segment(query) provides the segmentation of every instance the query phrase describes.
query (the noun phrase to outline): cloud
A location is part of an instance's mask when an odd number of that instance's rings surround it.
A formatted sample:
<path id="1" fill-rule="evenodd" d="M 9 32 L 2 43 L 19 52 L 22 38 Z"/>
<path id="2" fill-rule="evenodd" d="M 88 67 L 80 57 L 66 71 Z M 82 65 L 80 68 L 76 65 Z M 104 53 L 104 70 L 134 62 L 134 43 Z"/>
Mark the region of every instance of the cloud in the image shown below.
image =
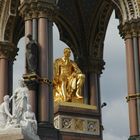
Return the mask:
<path id="1" fill-rule="evenodd" d="M 101 76 L 101 96 L 102 102 L 107 102 L 107 106 L 106 107 L 102 109 L 102 114 L 104 130 L 104 140 L 124 140 L 128 139 L 129 135 L 129 128 L 128 123 L 129 125 L 128 114 L 128 106 L 125 99 L 125 96 L 127 96 L 127 85 L 126 70 L 125 49 L 124 42 L 119 35 L 119 31 L 118 31 L 117 27 L 119 23 L 115 18 L 115 14 L 113 13 L 110 21 L 108 27 L 104 44 L 104 59 L 106 63 L 105 68 L 102 75 Z"/>
<path id="2" fill-rule="evenodd" d="M 123 137 L 116 136 L 109 133 L 104 133 L 104 135 L 103 139 L 106 140 L 127 140 L 127 137 L 123 136 Z"/>
<path id="3" fill-rule="evenodd" d="M 115 136 L 115 135 L 118 136 L 122 137 L 127 136 L 128 136 L 128 109 L 127 104 L 125 100 L 126 99 L 121 99 L 117 100 L 117 99 L 110 102 L 108 102 L 106 107 L 102 109 L 103 120 L 104 132 L 107 133 L 108 133 Z"/>

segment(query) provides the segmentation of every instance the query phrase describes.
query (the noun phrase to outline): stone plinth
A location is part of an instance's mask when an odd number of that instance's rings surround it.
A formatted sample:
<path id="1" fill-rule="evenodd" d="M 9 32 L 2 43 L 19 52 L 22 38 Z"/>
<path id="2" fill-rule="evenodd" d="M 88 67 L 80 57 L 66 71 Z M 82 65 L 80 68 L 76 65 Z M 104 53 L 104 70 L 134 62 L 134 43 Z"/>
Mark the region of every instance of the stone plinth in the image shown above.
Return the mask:
<path id="1" fill-rule="evenodd" d="M 95 106 L 88 105 L 84 104 L 67 102 L 63 102 L 65 103 L 61 103 L 55 104 L 55 111 L 54 124 L 55 128 L 59 130 L 59 139 L 62 140 L 72 140 L 70 139 L 79 140 L 79 139 L 86 140 L 93 140 L 91 139 L 98 140 L 102 140 L 101 125 L 101 117 L 99 113 L 97 111 L 97 107 Z"/>
<path id="2" fill-rule="evenodd" d="M 22 130 L 19 128 L 10 128 L 12 129 L 2 130 L 0 132 L 0 140 L 24 140 L 24 135 L 23 137 Z"/>

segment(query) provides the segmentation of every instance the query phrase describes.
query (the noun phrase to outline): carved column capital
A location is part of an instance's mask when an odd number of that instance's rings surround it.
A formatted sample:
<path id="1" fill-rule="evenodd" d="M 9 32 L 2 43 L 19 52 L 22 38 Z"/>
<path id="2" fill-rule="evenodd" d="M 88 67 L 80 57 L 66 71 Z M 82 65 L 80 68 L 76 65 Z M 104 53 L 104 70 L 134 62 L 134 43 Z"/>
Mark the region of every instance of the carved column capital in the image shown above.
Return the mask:
<path id="1" fill-rule="evenodd" d="M 0 42 L 0 58 L 2 58 L 14 60 L 16 55 L 17 55 L 17 53 L 19 49 L 18 48 L 14 46 L 14 44 L 7 42 Z"/>
<path id="2" fill-rule="evenodd" d="M 119 28 L 121 37 L 125 39 L 129 38 L 136 37 L 140 34 L 140 19 L 136 19 L 138 20 L 134 20 L 124 23 L 126 24 L 121 24 L 117 27 Z"/>
<path id="3" fill-rule="evenodd" d="M 55 14 L 55 9 L 57 9 L 56 4 L 55 6 L 55 2 L 50 2 L 42 0 L 38 0 L 36 1 L 30 0 L 32 1 L 26 1 L 22 2 L 19 8 L 20 13 L 23 18 L 24 16 L 25 21 L 26 20 L 34 18 L 46 17 L 52 20 L 54 18 Z"/>

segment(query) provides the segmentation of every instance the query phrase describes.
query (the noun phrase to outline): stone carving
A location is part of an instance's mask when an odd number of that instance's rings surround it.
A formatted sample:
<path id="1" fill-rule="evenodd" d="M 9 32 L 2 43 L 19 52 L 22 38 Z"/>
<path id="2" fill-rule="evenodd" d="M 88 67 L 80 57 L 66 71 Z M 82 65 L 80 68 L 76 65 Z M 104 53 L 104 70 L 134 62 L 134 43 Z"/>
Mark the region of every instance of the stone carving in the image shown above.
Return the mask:
<path id="1" fill-rule="evenodd" d="M 27 110 L 28 96 L 28 89 L 25 84 L 24 81 L 21 80 L 19 83 L 19 87 L 15 90 L 12 97 L 10 98 L 13 99 L 13 111 L 17 119 L 15 120 L 17 120 L 17 124 L 21 123 L 20 122 L 20 120 L 22 120 L 24 112 Z"/>
<path id="2" fill-rule="evenodd" d="M 28 104 L 27 107 L 27 111 L 23 113 L 23 119 L 21 121 L 21 123 L 20 123 L 23 129 L 23 131 L 25 134 L 26 139 L 30 139 L 29 138 L 33 140 L 40 140 L 38 136 L 37 135 L 37 123 L 36 118 L 34 112 L 31 111 L 31 105 Z"/>
<path id="3" fill-rule="evenodd" d="M 63 118 L 62 123 L 62 128 L 69 129 L 70 129 L 72 124 L 71 120 L 73 119 L 70 118 Z"/>
<path id="4" fill-rule="evenodd" d="M 4 128 L 8 127 L 11 122 L 11 121 L 14 116 L 10 113 L 9 109 L 9 105 L 10 101 L 9 95 L 5 95 L 3 99 L 4 101 L 4 102 L 0 104 L 0 129 L 4 129 Z"/>
<path id="5" fill-rule="evenodd" d="M 57 130 L 59 127 L 59 121 L 57 117 L 55 120 L 54 118 L 54 125 Z"/>
<path id="6" fill-rule="evenodd" d="M 55 101 L 62 102 L 63 102 L 67 101 L 72 102 L 72 100 L 75 96 L 78 100 L 79 99 L 83 98 L 81 92 L 82 92 L 82 88 L 85 78 L 85 76 L 81 71 L 75 62 L 71 60 L 70 60 L 69 56 L 70 57 L 71 50 L 69 48 L 65 48 L 64 51 L 64 56 L 61 58 L 57 58 L 59 59 L 55 60 L 54 67 L 54 82 L 53 80 L 54 88 L 54 97 Z"/>
<path id="7" fill-rule="evenodd" d="M 28 101 L 29 99 L 28 94 L 28 90 L 24 82 L 24 81 L 21 80 L 20 83 L 20 87 L 17 88 L 13 94 L 14 95 L 10 98 L 9 99 L 9 95 L 4 96 L 4 101 L 0 106 L 0 132 L 3 131 L 7 131 L 7 134 L 10 130 L 11 132 L 11 128 L 13 129 L 17 128 L 22 129 L 23 134 L 25 139 L 28 140 L 40 140 L 39 136 L 37 134 L 37 123 L 34 112 L 31 111 L 31 106 Z M 13 114 L 10 113 L 9 108 L 9 104 L 12 99 L 13 101 L 13 105 L 12 110 L 13 108 Z"/>
<path id="8" fill-rule="evenodd" d="M 79 119 L 75 119 L 75 129 L 81 131 L 85 130 L 84 129 L 84 120 Z"/>
<path id="9" fill-rule="evenodd" d="M 97 121 L 88 121 L 88 122 L 87 126 L 88 124 L 87 128 L 89 132 L 91 132 L 96 133 L 98 126 Z"/>
<path id="10" fill-rule="evenodd" d="M 38 46 L 36 42 L 32 39 L 32 35 L 30 33 L 29 35 L 27 35 L 28 40 L 29 38 L 29 42 L 26 46 L 26 54 L 27 68 L 27 72 L 30 73 L 36 73 L 37 69 L 38 54 Z"/>
<path id="11" fill-rule="evenodd" d="M 57 116 L 53 119 L 58 121 L 55 121 L 54 125 L 56 129 L 59 129 L 60 131 L 69 132 L 80 133 L 87 134 L 96 135 L 100 135 L 100 127 L 99 120 L 97 119 L 88 118 L 84 117 L 69 116 L 63 115 L 59 115 Z"/>

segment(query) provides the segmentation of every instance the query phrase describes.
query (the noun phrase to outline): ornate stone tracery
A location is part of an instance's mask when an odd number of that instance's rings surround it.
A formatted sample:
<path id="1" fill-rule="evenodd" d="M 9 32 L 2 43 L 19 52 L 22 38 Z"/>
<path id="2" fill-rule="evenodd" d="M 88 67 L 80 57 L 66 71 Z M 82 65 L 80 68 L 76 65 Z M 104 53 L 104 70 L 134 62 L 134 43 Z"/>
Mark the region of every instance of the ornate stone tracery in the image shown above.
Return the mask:
<path id="1" fill-rule="evenodd" d="M 4 0 L 2 2 L 1 0 L 1 5 L 0 9 L 1 13 L 0 18 L 1 18 L 0 23 L 0 39 L 1 41 L 5 40 L 10 41 L 12 42 L 13 36 L 14 25 L 17 12 L 18 0 L 15 1 L 9 0 L 6 1 Z"/>
<path id="2" fill-rule="evenodd" d="M 138 0 L 112 0 L 112 1 L 119 10 L 121 14 L 122 18 L 121 20 L 120 18 L 120 20 L 123 25 L 124 23 L 134 19 L 136 19 L 140 18 L 140 1 Z"/>

